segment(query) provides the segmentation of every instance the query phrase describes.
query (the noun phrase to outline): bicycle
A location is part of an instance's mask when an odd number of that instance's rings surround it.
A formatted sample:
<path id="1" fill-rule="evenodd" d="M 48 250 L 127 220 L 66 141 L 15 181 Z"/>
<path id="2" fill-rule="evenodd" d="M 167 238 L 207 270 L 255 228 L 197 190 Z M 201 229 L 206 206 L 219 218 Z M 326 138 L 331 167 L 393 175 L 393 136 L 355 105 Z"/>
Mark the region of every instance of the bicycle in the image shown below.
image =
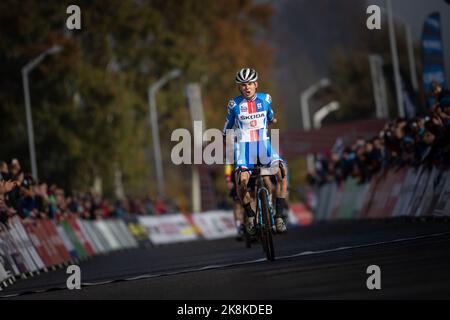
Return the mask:
<path id="1" fill-rule="evenodd" d="M 278 166 L 274 167 L 268 167 L 258 164 L 253 168 L 251 169 L 252 173 L 252 177 L 256 177 L 254 194 L 256 201 L 256 211 L 255 227 L 256 231 L 255 236 L 261 243 L 265 254 L 269 261 L 275 261 L 275 252 L 273 242 L 273 235 L 276 234 L 275 227 L 274 211 L 271 204 L 270 197 L 271 196 L 269 191 L 264 184 L 264 177 L 275 175 Z M 251 236 L 245 232 L 245 241 L 248 249 L 251 245 Z M 242 170 L 246 172 L 251 170 Z M 246 216 L 244 220 L 246 221 Z"/>

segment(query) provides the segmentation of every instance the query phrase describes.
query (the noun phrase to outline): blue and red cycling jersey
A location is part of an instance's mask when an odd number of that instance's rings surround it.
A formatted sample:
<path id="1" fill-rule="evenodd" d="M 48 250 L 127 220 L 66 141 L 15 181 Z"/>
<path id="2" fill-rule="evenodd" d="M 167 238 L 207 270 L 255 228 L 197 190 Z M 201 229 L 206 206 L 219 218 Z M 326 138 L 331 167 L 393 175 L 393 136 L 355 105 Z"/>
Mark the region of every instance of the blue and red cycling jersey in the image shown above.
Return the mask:
<path id="1" fill-rule="evenodd" d="M 223 132 L 225 136 L 228 130 L 235 128 L 236 144 L 234 151 L 234 158 L 236 167 L 252 168 L 258 161 L 269 166 L 272 162 L 282 160 L 272 148 L 268 131 L 268 125 L 274 118 L 274 114 L 271 105 L 271 95 L 264 93 L 257 93 L 252 100 L 246 100 L 242 95 L 228 101 L 228 112 Z"/>

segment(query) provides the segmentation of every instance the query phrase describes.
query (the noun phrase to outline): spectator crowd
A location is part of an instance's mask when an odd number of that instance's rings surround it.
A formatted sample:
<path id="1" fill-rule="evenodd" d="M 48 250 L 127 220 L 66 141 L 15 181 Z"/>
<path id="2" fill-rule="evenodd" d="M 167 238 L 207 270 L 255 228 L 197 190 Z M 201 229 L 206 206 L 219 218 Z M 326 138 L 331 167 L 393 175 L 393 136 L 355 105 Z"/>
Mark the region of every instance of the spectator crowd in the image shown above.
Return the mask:
<path id="1" fill-rule="evenodd" d="M 380 170 L 410 165 L 416 167 L 423 165 L 428 166 L 436 166 L 444 170 L 449 168 L 450 164 L 450 93 L 434 82 L 432 94 L 437 103 L 427 111 L 427 115 L 411 119 L 398 118 L 386 124 L 380 134 L 369 139 L 358 139 L 353 145 L 339 148 L 334 148 L 331 152 L 319 154 L 315 163 L 315 171 L 308 174 L 309 185 L 318 186 L 331 181 L 341 182 L 348 177 L 355 177 L 361 184 L 368 181 Z"/>
<path id="2" fill-rule="evenodd" d="M 44 182 L 36 183 L 31 174 L 24 174 L 20 163 L 16 158 L 9 163 L 0 160 L 0 222 L 6 224 L 11 216 L 18 215 L 24 219 L 42 219 L 46 218 L 59 220 L 68 215 L 74 215 L 81 218 L 94 220 L 112 217 L 122 217 L 128 214 L 143 215 L 157 215 L 180 212 L 178 206 L 171 199 L 159 199 L 155 202 L 149 197 L 142 199 L 129 197 L 111 202 L 106 199 L 91 193 L 73 192 L 69 194 L 54 184 L 49 185 Z"/>

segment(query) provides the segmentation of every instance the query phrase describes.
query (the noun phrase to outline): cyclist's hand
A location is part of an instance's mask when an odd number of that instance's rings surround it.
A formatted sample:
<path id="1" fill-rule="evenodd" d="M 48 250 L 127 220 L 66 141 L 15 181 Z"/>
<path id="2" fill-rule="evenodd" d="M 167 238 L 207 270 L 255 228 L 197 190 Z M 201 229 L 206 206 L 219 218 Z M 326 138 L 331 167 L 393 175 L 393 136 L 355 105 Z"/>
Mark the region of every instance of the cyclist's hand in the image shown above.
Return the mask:
<path id="1" fill-rule="evenodd" d="M 269 125 L 276 124 L 277 123 L 277 119 L 275 117 L 273 120 L 269 122 Z"/>

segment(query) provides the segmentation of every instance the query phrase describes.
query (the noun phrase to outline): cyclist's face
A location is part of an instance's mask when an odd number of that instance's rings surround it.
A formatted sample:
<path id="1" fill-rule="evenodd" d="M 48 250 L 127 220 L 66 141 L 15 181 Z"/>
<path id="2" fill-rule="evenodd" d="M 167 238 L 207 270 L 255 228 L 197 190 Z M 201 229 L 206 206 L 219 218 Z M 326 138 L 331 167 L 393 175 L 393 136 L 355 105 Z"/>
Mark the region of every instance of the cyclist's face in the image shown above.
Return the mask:
<path id="1" fill-rule="evenodd" d="M 239 89 L 241 93 L 244 97 L 245 98 L 249 100 L 253 98 L 256 93 L 256 90 L 258 86 L 258 84 L 257 82 L 253 82 L 251 83 L 247 83 L 239 84 Z"/>

